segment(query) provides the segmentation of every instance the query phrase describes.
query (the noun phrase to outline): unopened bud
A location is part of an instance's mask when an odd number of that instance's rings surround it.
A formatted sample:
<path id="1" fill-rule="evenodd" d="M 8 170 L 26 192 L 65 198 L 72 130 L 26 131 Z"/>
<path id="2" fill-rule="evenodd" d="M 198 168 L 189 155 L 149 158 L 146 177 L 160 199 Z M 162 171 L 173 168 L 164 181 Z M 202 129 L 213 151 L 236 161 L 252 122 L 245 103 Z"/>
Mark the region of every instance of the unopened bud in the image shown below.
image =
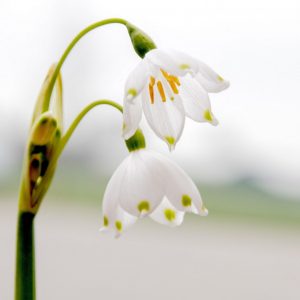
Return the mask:
<path id="1" fill-rule="evenodd" d="M 35 145 L 45 145 L 51 141 L 56 130 L 57 126 L 57 122 L 50 112 L 43 113 L 33 126 L 33 128 L 31 136 L 31 143 Z"/>
<path id="2" fill-rule="evenodd" d="M 126 27 L 127 27 L 133 46 L 137 54 L 143 59 L 147 52 L 156 48 L 156 46 L 154 42 L 148 35 L 138 28 L 133 25 L 129 23 L 127 23 Z"/>

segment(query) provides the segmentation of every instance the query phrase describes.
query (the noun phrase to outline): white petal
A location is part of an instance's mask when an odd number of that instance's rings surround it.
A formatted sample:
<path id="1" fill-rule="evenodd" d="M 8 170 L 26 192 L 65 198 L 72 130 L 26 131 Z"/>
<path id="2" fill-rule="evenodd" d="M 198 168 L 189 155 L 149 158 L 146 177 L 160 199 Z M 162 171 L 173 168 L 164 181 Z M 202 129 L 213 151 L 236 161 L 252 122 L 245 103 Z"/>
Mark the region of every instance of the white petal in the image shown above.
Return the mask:
<path id="1" fill-rule="evenodd" d="M 198 64 L 199 70 L 195 77 L 196 79 L 203 87 L 207 92 L 219 92 L 229 87 L 229 81 L 228 81 L 224 79 L 218 74 L 205 64 L 202 62 L 198 61 Z"/>
<path id="2" fill-rule="evenodd" d="M 189 73 L 195 74 L 197 73 L 199 69 L 199 65 L 198 60 L 184 53 L 177 51 L 171 50 L 166 51 L 175 62 L 178 68 L 182 70 L 182 71 L 186 73 L 191 72 Z"/>
<path id="3" fill-rule="evenodd" d="M 162 167 L 157 159 L 153 156 L 151 152 L 142 149 L 138 151 L 131 152 L 130 157 L 130 162 L 127 166 L 125 175 L 122 182 L 120 190 L 120 204 L 123 209 L 132 215 L 140 217 L 152 212 L 160 203 L 162 201 L 164 190 L 163 192 L 164 187 L 161 180 L 163 172 Z"/>
<path id="4" fill-rule="evenodd" d="M 124 100 L 123 117 L 123 136 L 125 139 L 129 139 L 136 131 L 138 127 L 142 117 L 142 106 L 141 102 L 142 100 L 140 94 L 138 97 L 133 100 L 135 101 Z"/>
<path id="5" fill-rule="evenodd" d="M 195 121 L 200 122 L 208 122 L 213 125 L 217 125 L 218 123 L 217 119 L 214 116 L 211 111 L 211 106 L 208 94 L 197 81 L 193 78 L 187 76 L 181 79 L 181 88 L 180 92 L 182 97 L 183 103 L 185 110 L 187 116 Z"/>
<path id="6" fill-rule="evenodd" d="M 179 210 L 182 211 L 193 212 L 202 215 L 207 215 L 207 211 L 203 204 L 201 196 L 196 186 L 189 176 L 177 165 L 170 160 L 164 156 L 157 153 L 156 152 L 156 156 L 161 162 L 165 167 L 165 173 L 163 177 L 167 179 L 165 182 L 166 196 L 171 203 Z"/>
<path id="7" fill-rule="evenodd" d="M 170 55 L 165 51 L 159 49 L 155 49 L 150 51 L 146 54 L 146 60 L 149 61 L 156 66 L 173 75 L 178 76 L 183 76 L 186 72 L 186 70 L 183 70 Z"/>
<path id="8" fill-rule="evenodd" d="M 110 217 L 110 219 L 107 215 L 103 215 L 103 224 L 101 228 L 98 230 L 101 232 L 113 232 L 115 233 L 115 237 L 118 237 L 129 228 L 137 221 L 137 218 L 129 214 L 120 207 L 118 206 L 111 216 Z"/>
<path id="9" fill-rule="evenodd" d="M 172 227 L 181 225 L 182 221 L 183 223 L 184 215 L 185 213 L 176 209 L 168 200 L 165 196 L 161 204 L 155 209 L 150 216 L 152 219 L 159 223 L 164 225 L 168 225 Z"/>
<path id="10" fill-rule="evenodd" d="M 132 100 L 136 97 L 138 96 L 145 86 L 149 75 L 148 71 L 147 64 L 143 59 L 129 75 L 125 85 L 125 97 L 124 95 L 125 100 Z"/>
<path id="11" fill-rule="evenodd" d="M 121 185 L 124 179 L 130 160 L 128 156 L 121 164 L 114 173 L 109 182 L 106 188 L 103 199 L 103 226 L 100 231 L 110 230 L 114 231 L 118 235 L 125 230 L 129 226 L 135 222 L 136 218 L 132 216 L 125 212 L 120 207 L 119 203 L 121 195 Z"/>
<path id="12" fill-rule="evenodd" d="M 182 104 L 182 101 L 178 95 L 174 97 L 173 102 L 168 98 L 166 102 L 162 102 L 158 93 L 157 89 L 154 89 L 154 103 L 151 103 L 150 97 L 146 91 L 142 94 L 142 101 L 144 113 L 147 120 L 149 124 L 152 129 L 157 135 L 159 137 L 167 143 L 170 149 L 174 149 L 174 148 L 182 133 L 184 126 L 185 119 L 185 115 L 184 108 Z"/>
<path id="13" fill-rule="evenodd" d="M 126 171 L 130 162 L 130 156 L 128 156 L 120 165 L 113 174 L 108 183 L 104 193 L 102 207 L 103 205 L 103 214 L 109 214 L 109 215 L 115 212 L 116 208 L 119 206 L 120 192 L 121 185 L 126 175 Z"/>

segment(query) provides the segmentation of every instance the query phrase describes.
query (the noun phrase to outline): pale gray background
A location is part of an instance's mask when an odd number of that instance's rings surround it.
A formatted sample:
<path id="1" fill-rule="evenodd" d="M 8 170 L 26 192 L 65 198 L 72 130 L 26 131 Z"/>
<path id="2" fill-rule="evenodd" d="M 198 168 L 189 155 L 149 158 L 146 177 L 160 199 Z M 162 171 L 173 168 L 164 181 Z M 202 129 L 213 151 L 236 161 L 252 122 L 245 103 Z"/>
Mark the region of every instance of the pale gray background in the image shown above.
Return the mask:
<path id="1" fill-rule="evenodd" d="M 93 22 L 113 16 L 126 18 L 147 32 L 159 47 L 179 49 L 203 60 L 232 83 L 227 91 L 211 96 L 213 110 L 220 123 L 218 127 L 188 121 L 181 140 L 172 156 L 197 182 L 212 185 L 231 185 L 243 182 L 248 182 L 287 201 L 300 201 L 300 117 L 300 90 L 300 5 L 299 1 L 235 1 L 187 0 L 115 1 L 68 1 L 0 0 L 0 181 L 1 185 L 0 204 L 0 299 L 12 299 L 13 281 L 14 239 L 17 190 L 7 191 L 7 185 L 17 186 L 22 156 L 32 109 L 41 84 L 49 66 L 58 59 L 69 42 L 81 29 Z M 99 237 L 100 196 L 97 205 L 81 206 L 51 198 L 51 192 L 37 220 L 38 299 L 164 299 L 271 299 L 299 299 L 300 251 L 299 231 L 273 226 L 260 226 L 252 222 L 234 223 L 220 219 L 204 219 L 190 218 L 180 229 L 172 231 L 143 221 L 119 241 Z M 120 25 L 111 25 L 95 31 L 83 39 L 68 58 L 62 70 L 64 86 L 66 126 L 86 104 L 100 98 L 110 98 L 122 103 L 123 86 L 127 76 L 139 60 L 132 49 L 125 29 Z M 127 153 L 120 136 L 121 120 L 119 113 L 109 108 L 95 108 L 79 127 L 63 155 L 60 173 L 64 170 L 84 170 L 93 177 L 91 189 L 97 189 L 96 182 L 105 182 Z M 169 155 L 166 145 L 155 137 L 145 122 L 143 127 L 150 147 Z"/>

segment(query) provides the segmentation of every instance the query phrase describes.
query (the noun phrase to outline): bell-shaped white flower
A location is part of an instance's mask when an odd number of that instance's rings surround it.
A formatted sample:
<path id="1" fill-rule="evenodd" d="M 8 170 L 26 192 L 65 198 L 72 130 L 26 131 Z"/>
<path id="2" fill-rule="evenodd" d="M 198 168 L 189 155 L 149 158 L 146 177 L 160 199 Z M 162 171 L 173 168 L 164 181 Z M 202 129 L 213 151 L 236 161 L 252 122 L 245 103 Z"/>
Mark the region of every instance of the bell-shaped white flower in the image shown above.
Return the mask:
<path id="1" fill-rule="evenodd" d="M 225 80 L 204 63 L 194 58 L 179 52 L 154 49 L 148 52 L 145 57 L 137 66 L 128 77 L 125 87 L 124 106 L 124 118 L 123 135 L 125 139 L 130 138 L 135 132 L 139 125 L 142 115 L 142 109 L 150 126 L 157 135 L 168 144 L 170 149 L 174 148 L 182 133 L 186 116 L 198 122 L 208 122 L 216 126 L 218 123 L 211 110 L 211 106 L 208 93 L 215 92 L 219 92 L 225 89 L 229 86 L 229 82 Z"/>
<path id="2" fill-rule="evenodd" d="M 138 218 L 148 215 L 154 220 L 160 223 L 172 226 L 176 226 L 181 224 L 183 220 L 185 212 L 192 212 L 201 215 L 207 215 L 207 211 L 203 204 L 199 191 L 188 175 L 178 166 L 161 154 L 143 149 L 140 149 L 130 152 L 129 156 L 122 162 L 111 178 L 105 191 L 103 202 L 103 225 L 100 231 L 114 231 L 117 237 L 130 226 L 136 222 Z"/>

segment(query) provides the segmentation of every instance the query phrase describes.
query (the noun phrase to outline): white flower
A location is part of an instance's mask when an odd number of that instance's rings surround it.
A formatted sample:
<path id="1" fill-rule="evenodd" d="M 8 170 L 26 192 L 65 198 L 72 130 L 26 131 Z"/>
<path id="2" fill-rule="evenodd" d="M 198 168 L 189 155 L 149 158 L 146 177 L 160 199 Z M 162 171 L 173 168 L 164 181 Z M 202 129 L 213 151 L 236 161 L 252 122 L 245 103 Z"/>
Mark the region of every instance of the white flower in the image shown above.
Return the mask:
<path id="1" fill-rule="evenodd" d="M 225 89 L 229 86 L 229 82 L 224 79 L 205 64 L 194 58 L 182 53 L 173 51 L 164 51 L 155 49 L 148 52 L 145 57 L 137 66 L 128 77 L 125 87 L 124 108 L 124 118 L 123 135 L 125 139 L 130 138 L 135 132 L 141 120 L 143 110 L 146 118 L 150 126 L 157 135 L 169 145 L 170 149 L 174 148 L 176 143 L 180 137 L 184 126 L 185 119 L 185 115 L 197 122 L 208 122 L 216 126 L 218 122 L 212 113 L 208 92 L 219 92 Z"/>
<path id="2" fill-rule="evenodd" d="M 203 204 L 198 189 L 190 178 L 182 169 L 167 158 L 160 154 L 143 149 L 130 152 L 129 156 L 122 162 L 111 178 L 105 191 L 103 202 L 103 227 L 99 230 L 104 231 L 113 231 L 118 236 L 139 218 L 148 215 L 154 220 L 160 223 L 172 226 L 176 226 L 181 224 L 183 220 L 185 212 L 192 212 L 201 215 L 207 215 L 207 211 Z"/>

